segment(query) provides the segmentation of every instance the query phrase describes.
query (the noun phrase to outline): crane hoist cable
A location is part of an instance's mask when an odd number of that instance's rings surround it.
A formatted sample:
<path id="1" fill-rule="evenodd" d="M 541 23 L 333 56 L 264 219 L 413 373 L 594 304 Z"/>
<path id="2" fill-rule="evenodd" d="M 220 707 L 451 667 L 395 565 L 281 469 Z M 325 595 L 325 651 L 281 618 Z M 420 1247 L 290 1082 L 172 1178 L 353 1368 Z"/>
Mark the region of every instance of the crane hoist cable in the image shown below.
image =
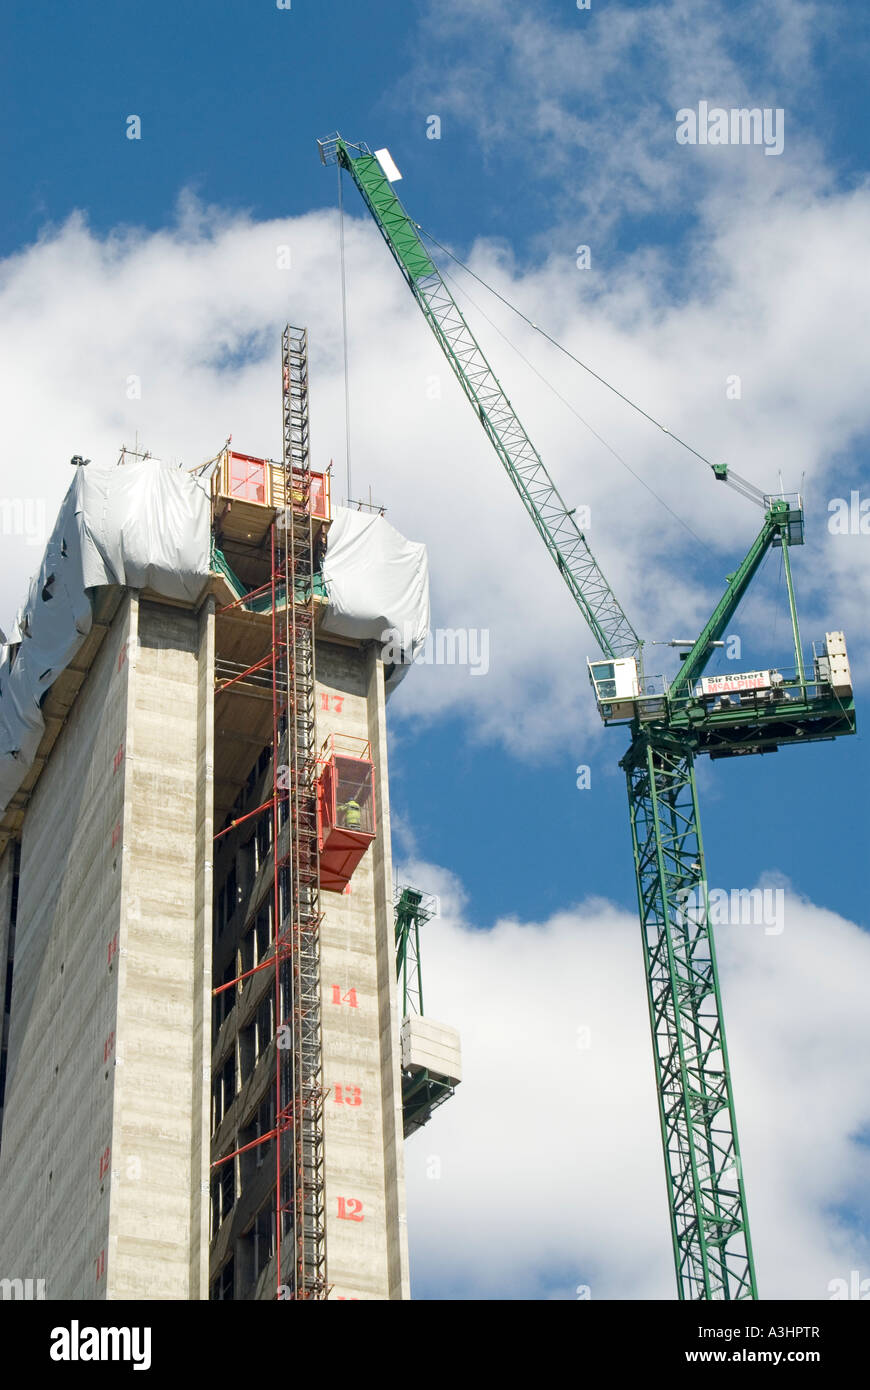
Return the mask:
<path id="1" fill-rule="evenodd" d="M 511 404 L 457 304 L 395 192 L 378 159 L 365 146 L 350 146 L 337 134 L 318 141 L 322 163 L 337 162 L 350 172 L 413 295 L 444 351 L 449 364 L 534 525 L 573 596 L 603 654 L 619 658 L 639 652 L 642 644 L 602 571 L 577 520 L 577 507 L 568 507 Z"/>
<path id="2" fill-rule="evenodd" d="M 717 479 L 726 482 L 744 496 L 762 506 L 767 506 L 766 494 L 749 481 L 743 478 L 726 464 L 716 464 L 646 411 L 636 402 L 603 377 L 542 328 L 439 241 L 419 223 L 414 223 L 415 228 L 428 240 L 548 342 L 654 426 L 712 470 Z"/>
<path id="3" fill-rule="evenodd" d="M 449 271 L 442 270 L 444 276 L 539 379 L 581 423 L 589 432 L 616 460 L 692 537 L 701 546 L 709 553 L 709 547 L 669 505 L 594 428 L 548 378 L 539 370 L 513 341 L 486 313 L 477 302 Z"/>
<path id="4" fill-rule="evenodd" d="M 709 467 L 714 467 L 712 461 L 670 430 L 633 400 L 579 358 L 491 285 L 419 224 L 415 224 L 420 233 L 492 294 L 537 333 L 644 418 Z"/>
<path id="5" fill-rule="evenodd" d="M 538 370 L 515 343 L 498 326 L 451 273 L 444 269 L 443 274 L 528 367 L 614 458 L 669 514 L 705 551 L 710 549 L 697 534 L 594 428 L 544 374 Z M 350 421 L 346 274 L 344 227 L 344 210 L 341 177 L 341 165 L 338 169 L 338 199 L 340 234 L 340 269 L 343 330 L 347 473 L 347 497 L 351 496 Z M 441 247 L 448 256 L 528 323 L 524 315 L 445 248 Z M 441 246 L 430 234 L 423 232 L 436 245 Z"/>
<path id="6" fill-rule="evenodd" d="M 343 337 L 343 358 L 345 405 L 346 490 L 346 495 L 349 503 L 351 496 L 351 436 L 350 413 L 349 361 L 346 274 L 344 215 L 341 170 L 339 165 L 338 170 L 338 196 L 341 302 Z"/>

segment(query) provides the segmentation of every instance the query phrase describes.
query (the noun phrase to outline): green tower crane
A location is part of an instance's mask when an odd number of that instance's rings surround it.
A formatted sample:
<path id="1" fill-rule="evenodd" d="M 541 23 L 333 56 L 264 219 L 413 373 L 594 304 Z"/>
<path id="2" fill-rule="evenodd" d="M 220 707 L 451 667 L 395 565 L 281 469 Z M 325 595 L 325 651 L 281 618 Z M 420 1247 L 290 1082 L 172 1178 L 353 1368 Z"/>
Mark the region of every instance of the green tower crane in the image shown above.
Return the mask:
<path id="1" fill-rule="evenodd" d="M 756 1298 L 757 1292 L 713 938 L 694 769 L 695 756 L 705 753 L 713 758 L 770 752 L 791 743 L 828 739 L 855 731 L 854 703 L 842 634 L 826 634 L 825 654 L 817 658 L 810 681 L 804 669 L 788 548 L 803 541 L 800 499 L 767 498 L 763 527 L 672 682 L 641 677 L 633 660 L 589 662 L 590 674 L 604 722 L 629 725 L 632 743 L 620 763 L 626 773 L 636 877 L 675 1265 L 680 1296 L 687 1299 Z M 702 673 L 770 547 L 782 547 L 795 649 L 794 672 L 768 671 L 704 681 Z"/>
<path id="2" fill-rule="evenodd" d="M 689 647 L 674 681 L 645 677 L 640 661 L 641 643 L 526 432 L 392 185 L 397 173 L 388 153 L 332 136 L 318 142 L 322 161 L 349 172 L 545 545 L 582 612 L 605 659 L 587 664 L 604 724 L 628 725 L 632 742 L 621 763 L 626 775 L 677 1289 L 680 1299 L 753 1299 L 757 1292 L 710 914 L 694 765 L 698 753 L 714 758 L 775 751 L 781 745 L 831 738 L 856 731 L 851 681 L 842 633 L 828 633 L 809 678 L 804 666 L 788 549 L 803 542 L 803 513 L 800 497 L 768 497 L 718 464 L 714 475 L 764 505 L 764 525 L 701 634 Z M 769 549 L 782 549 L 795 649 L 795 672 L 755 672 L 729 680 L 703 678 L 704 668 Z"/>

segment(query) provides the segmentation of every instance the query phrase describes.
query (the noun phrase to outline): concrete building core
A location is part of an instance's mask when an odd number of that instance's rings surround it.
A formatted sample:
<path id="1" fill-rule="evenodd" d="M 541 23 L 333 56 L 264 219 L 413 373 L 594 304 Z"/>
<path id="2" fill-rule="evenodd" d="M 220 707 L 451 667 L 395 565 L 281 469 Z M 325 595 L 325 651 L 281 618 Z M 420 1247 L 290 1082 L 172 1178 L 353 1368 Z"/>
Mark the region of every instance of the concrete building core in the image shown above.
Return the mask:
<path id="1" fill-rule="evenodd" d="M 212 548 L 209 570 L 194 600 L 118 583 L 89 591 L 94 619 L 88 635 L 41 701 L 44 730 L 36 757 L 0 819 L 0 964 L 5 986 L 0 1124 L 0 1277 L 44 1280 L 48 1299 L 402 1299 L 410 1297 L 404 1185 L 403 1089 L 415 1082 L 415 1129 L 421 1121 L 420 1090 L 444 1099 L 459 1079 L 458 1049 L 436 1037 L 410 1066 L 396 977 L 396 942 L 386 730 L 387 671 L 378 641 L 325 630 L 330 599 L 321 578 L 331 522 L 328 491 L 307 493 L 303 518 L 285 466 L 263 463 L 263 494 L 236 486 L 228 450 L 210 481 Z M 274 789 L 292 772 L 298 730 L 272 674 L 278 627 L 299 604 L 299 557 L 282 572 L 293 577 L 294 603 L 277 598 L 275 547 L 283 507 L 311 537 L 314 737 L 317 755 L 319 1019 L 307 1053 L 296 1054 L 292 1021 L 298 1002 L 284 924 L 286 889 L 276 886 L 303 811 Z M 297 1198 L 275 1150 L 281 1147 L 307 1176 L 319 1161 L 326 1279 L 307 1292 L 290 1277 L 307 1229 L 296 1217 Z M 309 1150 L 301 1111 L 285 1095 L 285 1076 L 308 1093 L 321 1148 Z M 318 1038 L 323 1082 L 299 1074 Z"/>
<path id="2" fill-rule="evenodd" d="M 212 753 L 209 644 L 214 640 L 213 599 L 192 613 L 121 591 L 104 597 L 103 623 L 78 673 L 81 684 L 21 817 L 20 849 L 11 841 L 2 853 L 6 877 L 17 862 L 17 913 L 7 924 L 14 932 L 5 1104 L 0 1139 L 0 1267 L 14 1278 L 43 1278 L 49 1298 L 203 1298 L 207 1273 L 202 1237 L 207 1230 L 208 1137 L 202 1122 L 207 1111 L 210 1040 L 211 809 L 208 802 Z"/>

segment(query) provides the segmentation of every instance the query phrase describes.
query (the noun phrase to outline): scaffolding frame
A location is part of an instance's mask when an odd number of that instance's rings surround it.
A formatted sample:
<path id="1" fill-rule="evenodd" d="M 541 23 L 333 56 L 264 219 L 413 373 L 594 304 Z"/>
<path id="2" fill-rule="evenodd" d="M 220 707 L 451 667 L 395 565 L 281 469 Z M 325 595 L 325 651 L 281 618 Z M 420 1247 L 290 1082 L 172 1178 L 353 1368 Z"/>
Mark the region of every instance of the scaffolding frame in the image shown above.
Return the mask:
<path id="1" fill-rule="evenodd" d="M 283 459 L 280 489 L 287 506 L 277 505 L 269 529 L 270 572 L 268 582 L 218 611 L 248 606 L 254 596 L 270 604 L 268 652 L 248 667 L 226 662 L 216 668 L 216 694 L 243 685 L 269 691 L 271 702 L 271 788 L 262 804 L 232 821 L 215 836 L 215 841 L 253 818 L 267 814 L 271 821 L 272 882 L 267 894 L 271 899 L 275 941 L 271 957 L 212 990 L 215 997 L 267 968 L 274 972 L 274 1118 L 270 1129 L 251 1142 L 234 1148 L 211 1162 L 213 1172 L 251 1149 L 275 1141 L 275 1169 L 273 1195 L 275 1296 L 277 1300 L 327 1299 L 325 1175 L 320 956 L 320 870 L 318 836 L 318 765 L 316 749 L 315 662 L 316 597 L 308 413 L 308 351 L 306 330 L 287 326 L 282 334 L 282 395 Z"/>
<path id="2" fill-rule="evenodd" d="M 286 326 L 282 336 L 283 461 L 287 504 L 272 525 L 273 816 L 275 941 L 276 1251 L 277 1298 L 326 1299 L 327 1295 L 325 1181 L 320 958 L 320 906 L 316 755 L 314 555 L 309 455 L 307 331 Z M 283 1254 L 285 1219 L 289 1215 L 293 1250 L 290 1278 Z M 279 764 L 281 715 L 286 715 L 286 765 Z"/>

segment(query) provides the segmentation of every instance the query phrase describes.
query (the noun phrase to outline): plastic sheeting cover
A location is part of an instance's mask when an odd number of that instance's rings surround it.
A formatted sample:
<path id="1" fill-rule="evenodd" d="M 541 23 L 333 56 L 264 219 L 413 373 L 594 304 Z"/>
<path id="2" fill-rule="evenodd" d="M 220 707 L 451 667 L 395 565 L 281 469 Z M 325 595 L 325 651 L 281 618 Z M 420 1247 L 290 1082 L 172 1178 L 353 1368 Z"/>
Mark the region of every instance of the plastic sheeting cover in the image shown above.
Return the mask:
<path id="1" fill-rule="evenodd" d="M 330 529 L 323 573 L 330 603 L 321 623 L 322 631 L 359 640 L 371 639 L 382 641 L 387 630 L 396 633 L 396 643 L 403 651 L 403 662 L 387 673 L 386 687 L 389 692 L 402 678 L 425 642 L 429 627 L 429 583 L 426 545 L 405 539 L 382 515 L 338 507 Z"/>
<path id="2" fill-rule="evenodd" d="M 0 815 L 5 810 L 33 763 L 45 729 L 39 703 L 90 633 L 92 622 L 91 590 L 111 585 L 150 589 L 165 597 L 195 602 L 210 572 L 210 497 L 203 482 L 153 459 L 112 468 L 80 467 L 65 498 L 43 559 L 7 643 L 0 642 Z M 323 631 L 355 639 L 383 641 L 387 630 L 396 634 L 395 643 L 402 651 L 402 663 L 387 671 L 386 690 L 394 690 L 425 642 L 429 624 L 428 560 L 425 545 L 407 540 L 381 516 L 338 507 L 330 532 L 323 574 L 330 601 L 322 625 Z"/>
<path id="3" fill-rule="evenodd" d="M 154 459 L 112 468 L 79 467 L 61 508 L 38 574 L 31 581 L 28 596 L 6 644 L 0 644 L 0 815 L 23 781 L 34 759 L 45 728 L 39 702 L 72 659 L 92 628 L 92 608 L 89 590 L 109 585 L 149 588 L 164 597 L 195 601 L 209 575 L 210 515 L 209 494 L 201 482 Z"/>

